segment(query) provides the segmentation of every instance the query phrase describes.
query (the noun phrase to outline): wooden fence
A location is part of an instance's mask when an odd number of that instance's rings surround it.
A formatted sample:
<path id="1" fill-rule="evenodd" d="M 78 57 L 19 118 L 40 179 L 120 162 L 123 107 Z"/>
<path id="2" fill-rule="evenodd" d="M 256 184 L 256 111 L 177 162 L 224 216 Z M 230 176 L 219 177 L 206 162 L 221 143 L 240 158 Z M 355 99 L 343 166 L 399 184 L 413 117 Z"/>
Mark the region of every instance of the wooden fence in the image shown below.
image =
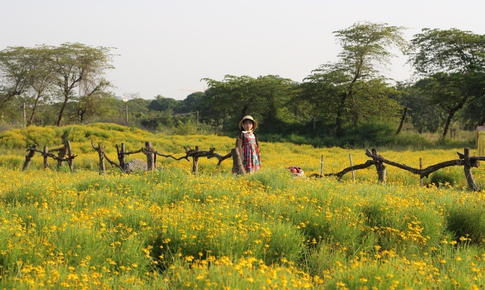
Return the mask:
<path id="1" fill-rule="evenodd" d="M 346 174 L 355 170 L 364 169 L 374 165 L 376 169 L 379 182 L 385 182 L 387 174 L 386 169 L 386 164 L 400 168 L 419 175 L 422 184 L 422 179 L 429 176 L 432 173 L 440 169 L 452 166 L 463 166 L 465 178 L 466 178 L 469 188 L 474 191 L 480 191 L 480 189 L 477 185 L 473 177 L 471 169 L 473 167 L 479 167 L 479 160 L 485 160 L 485 157 L 470 156 L 470 148 L 464 148 L 464 153 L 457 152 L 459 159 L 446 161 L 424 168 L 419 168 L 419 169 L 385 159 L 385 158 L 377 153 L 377 149 L 372 149 L 372 152 L 366 148 L 365 155 L 371 159 L 362 164 L 355 165 L 351 164 L 351 166 L 346 168 L 339 172 L 335 173 L 329 173 L 323 174 L 323 156 L 322 159 L 322 166 L 320 174 L 312 174 L 311 177 L 318 178 L 326 176 L 337 176 L 339 180 Z"/>
<path id="2" fill-rule="evenodd" d="M 199 150 L 198 146 L 193 149 L 189 147 L 184 147 L 185 151 L 185 155 L 180 157 L 174 157 L 173 155 L 158 153 L 153 147 L 151 142 L 146 142 L 144 147 L 135 151 L 127 152 L 125 149 L 124 143 L 121 143 L 121 146 L 116 145 L 118 159 L 119 163 L 112 161 L 106 154 L 105 149 L 102 144 L 95 145 L 92 141 L 92 146 L 98 153 L 100 161 L 100 167 L 99 165 L 100 172 L 104 173 L 106 172 L 104 159 L 112 165 L 118 168 L 123 172 L 127 172 L 127 164 L 125 160 L 125 156 L 138 153 L 142 153 L 146 155 L 147 163 L 147 170 L 152 170 L 156 169 L 156 158 L 159 156 L 176 160 L 180 160 L 184 159 L 188 161 L 192 157 L 192 171 L 194 174 L 198 174 L 198 161 L 200 157 L 215 158 L 219 159 L 217 165 L 219 165 L 225 160 L 232 157 L 233 161 L 233 172 L 236 172 L 240 174 L 244 174 L 244 170 L 242 170 L 242 163 L 237 150 L 233 149 L 230 152 L 223 156 L 215 152 L 215 148 L 212 148 L 208 151 Z"/>
<path id="3" fill-rule="evenodd" d="M 473 177 L 471 168 L 475 167 L 479 167 L 479 160 L 485 160 L 485 157 L 470 156 L 470 148 L 464 148 L 464 153 L 457 152 L 459 159 L 445 161 L 428 167 L 423 169 L 420 162 L 420 168 L 415 168 L 386 159 L 377 153 L 377 149 L 367 150 L 366 148 L 365 155 L 371 159 L 362 164 L 353 165 L 350 155 L 351 166 L 343 169 L 342 171 L 334 173 L 323 173 L 323 155 L 321 170 L 320 174 L 311 174 L 310 177 L 317 178 L 321 178 L 325 176 L 335 176 L 341 179 L 345 174 L 370 167 L 375 166 L 377 173 L 378 182 L 385 182 L 387 174 L 386 169 L 386 164 L 397 167 L 415 174 L 419 175 L 422 184 L 422 179 L 429 176 L 432 173 L 440 169 L 452 166 L 463 166 L 465 178 L 470 189 L 474 191 L 480 191 Z M 124 143 L 119 146 L 116 144 L 118 163 L 114 161 L 106 155 L 105 148 L 100 142 L 96 147 L 93 141 L 91 142 L 92 148 L 98 152 L 99 160 L 99 170 L 101 174 L 106 172 L 105 161 L 118 168 L 123 172 L 127 172 L 128 170 L 126 159 L 126 155 L 141 153 L 146 156 L 146 170 L 152 170 L 156 169 L 156 160 L 157 156 L 179 160 L 192 158 L 192 172 L 198 175 L 198 161 L 200 157 L 213 158 L 217 158 L 219 166 L 226 159 L 232 158 L 233 162 L 232 172 L 244 174 L 241 159 L 236 149 L 232 149 L 229 153 L 222 155 L 215 152 L 215 148 L 212 148 L 208 151 L 199 150 L 198 146 L 193 149 L 189 147 L 184 147 L 185 151 L 185 155 L 178 157 L 172 155 L 160 153 L 156 151 L 151 142 L 146 142 L 144 147 L 135 151 L 126 151 Z M 48 158 L 51 157 L 57 161 L 57 166 L 60 167 L 63 162 L 67 162 L 71 171 L 74 169 L 73 160 L 78 155 L 73 155 L 70 143 L 67 140 L 62 147 L 50 150 L 45 145 L 42 151 L 37 149 L 37 145 L 27 149 L 28 153 L 25 158 L 25 160 L 22 170 L 26 170 L 36 152 L 40 152 L 44 159 L 44 167 L 49 168 Z M 58 152 L 57 156 L 51 152 Z"/>
<path id="4" fill-rule="evenodd" d="M 78 155 L 73 155 L 72 152 L 70 141 L 66 141 L 63 146 L 58 148 L 49 150 L 47 146 L 43 146 L 43 150 L 39 150 L 37 144 L 35 144 L 30 148 L 27 149 L 28 153 L 25 158 L 25 161 L 22 168 L 23 171 L 27 169 L 31 162 L 36 152 L 40 153 L 43 157 L 44 168 L 49 168 L 49 164 L 48 159 L 50 157 L 57 161 L 57 167 L 61 167 L 63 162 L 67 162 L 70 169 L 72 172 L 74 169 L 73 161 Z M 57 155 L 56 155 L 51 152 L 57 152 Z"/>

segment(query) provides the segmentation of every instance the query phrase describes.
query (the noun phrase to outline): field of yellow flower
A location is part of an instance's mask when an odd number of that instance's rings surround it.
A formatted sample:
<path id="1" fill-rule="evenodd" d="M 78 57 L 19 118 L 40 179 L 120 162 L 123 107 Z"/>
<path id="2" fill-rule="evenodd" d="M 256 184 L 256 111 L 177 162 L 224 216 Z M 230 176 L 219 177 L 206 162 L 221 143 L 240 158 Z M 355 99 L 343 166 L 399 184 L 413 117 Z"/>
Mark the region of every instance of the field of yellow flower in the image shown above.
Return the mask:
<path id="1" fill-rule="evenodd" d="M 421 187 L 419 177 L 401 169 L 387 166 L 387 183 L 378 183 L 375 166 L 349 173 L 339 180 L 333 177 L 309 178 L 310 174 L 337 172 L 347 167 L 367 161 L 364 150 L 322 148 L 284 143 L 260 143 L 263 170 L 252 175 L 236 176 L 231 174 L 232 162 L 229 158 L 217 166 L 217 159 L 199 158 L 199 174 L 193 175 L 191 161 L 157 157 L 157 171 L 122 174 L 118 168 L 108 166 L 107 174 L 99 174 L 97 153 L 90 142 L 105 144 L 110 159 L 116 160 L 116 144 L 125 143 L 128 151 L 138 150 L 149 140 L 158 152 L 179 157 L 185 155 L 184 146 L 204 150 L 214 147 L 223 156 L 235 145 L 232 138 L 213 136 L 163 136 L 114 125 L 99 124 L 63 128 L 33 128 L 0 132 L 0 289 L 361 289 L 481 289 L 485 283 L 485 194 L 468 190 L 462 167 L 450 167 L 440 170 L 439 183 L 433 183 L 431 175 Z M 27 147 L 34 143 L 51 148 L 59 147 L 63 139 L 71 141 L 75 157 L 73 173 L 64 167 L 43 169 L 41 156 L 37 154 L 28 170 L 21 171 Z M 463 148 L 454 150 L 398 151 L 384 150 L 378 153 L 387 159 L 417 168 L 421 159 L 423 167 L 454 159 Z M 485 184 L 485 169 L 473 168 L 474 179 L 482 188 Z M 287 170 L 287 166 L 300 166 L 307 177 L 295 178 Z M 144 154 L 129 157 L 144 159 Z"/>

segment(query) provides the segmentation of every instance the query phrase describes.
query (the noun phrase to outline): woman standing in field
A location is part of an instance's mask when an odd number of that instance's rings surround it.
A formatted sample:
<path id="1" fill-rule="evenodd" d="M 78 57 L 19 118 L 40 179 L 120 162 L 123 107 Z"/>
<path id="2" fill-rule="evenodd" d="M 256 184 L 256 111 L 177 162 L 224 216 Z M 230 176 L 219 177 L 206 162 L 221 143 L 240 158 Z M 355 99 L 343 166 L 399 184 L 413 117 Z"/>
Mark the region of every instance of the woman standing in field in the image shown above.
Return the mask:
<path id="1" fill-rule="evenodd" d="M 241 120 L 239 123 L 239 128 L 241 131 L 238 136 L 237 143 L 236 147 L 242 160 L 242 163 L 245 173 L 253 173 L 261 169 L 261 161 L 259 151 L 259 146 L 257 136 L 254 132 L 258 128 L 258 123 L 254 120 L 252 116 L 246 115 Z"/>
<path id="2" fill-rule="evenodd" d="M 478 156 L 485 156 L 485 119 L 483 119 L 479 125 L 476 130 L 476 144 L 477 148 Z"/>

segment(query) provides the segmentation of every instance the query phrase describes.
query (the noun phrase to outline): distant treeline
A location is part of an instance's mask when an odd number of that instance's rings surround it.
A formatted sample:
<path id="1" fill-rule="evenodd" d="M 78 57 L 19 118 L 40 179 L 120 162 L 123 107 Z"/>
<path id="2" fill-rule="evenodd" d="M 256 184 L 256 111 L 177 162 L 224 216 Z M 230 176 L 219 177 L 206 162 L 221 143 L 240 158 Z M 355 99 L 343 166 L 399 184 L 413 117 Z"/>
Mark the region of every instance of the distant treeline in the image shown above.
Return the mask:
<path id="1" fill-rule="evenodd" d="M 136 94 L 127 95 L 127 101 L 118 98 L 108 91 L 111 85 L 104 77 L 105 71 L 112 68 L 110 49 L 67 43 L 57 47 L 41 46 L 32 48 L 10 47 L 0 52 L 0 123 L 7 128 L 13 126 L 80 124 L 94 122 L 113 122 L 171 134 L 209 133 L 235 135 L 239 118 L 249 113 L 260 123 L 259 133 L 268 141 L 286 141 L 311 143 L 317 146 L 378 145 L 396 142 L 396 137 L 403 133 L 439 133 L 444 140 L 457 129 L 472 130 L 485 115 L 485 36 L 455 29 L 424 29 L 409 41 L 403 38 L 404 28 L 382 24 L 360 22 L 334 33 L 342 48 L 336 61 L 318 66 L 301 83 L 275 75 L 255 77 L 227 75 L 221 80 L 204 78 L 208 88 L 203 92 L 194 92 L 181 101 L 159 95 L 150 100 L 141 98 Z M 396 82 L 387 78 L 383 71 L 393 56 L 394 49 L 399 49 L 408 58 L 414 72 L 413 81 Z"/>

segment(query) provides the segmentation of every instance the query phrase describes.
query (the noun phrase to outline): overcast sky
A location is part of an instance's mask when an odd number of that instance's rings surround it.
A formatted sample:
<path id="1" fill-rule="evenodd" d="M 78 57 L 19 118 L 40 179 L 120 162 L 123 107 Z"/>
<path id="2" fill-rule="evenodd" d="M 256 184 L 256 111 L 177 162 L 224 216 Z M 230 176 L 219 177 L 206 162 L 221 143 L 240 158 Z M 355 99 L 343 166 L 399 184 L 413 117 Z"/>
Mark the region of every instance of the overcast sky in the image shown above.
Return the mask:
<path id="1" fill-rule="evenodd" d="M 406 36 L 408 41 L 423 28 L 456 29 L 471 31 L 478 34 L 485 34 L 485 1 L 481 0 L 398 0 L 223 0 L 139 0 L 135 1 L 117 0 L 0 0 L 0 50 L 13 46 L 59 45 L 63 43 L 80 43 L 91 46 L 113 47 L 115 69 L 108 72 L 106 78 L 116 86 L 112 91 L 118 96 L 125 94 L 137 94 L 144 99 L 154 99 L 157 95 L 181 100 L 193 92 L 206 89 L 206 83 L 200 79 L 209 78 L 222 81 L 225 75 L 246 76 L 254 77 L 274 75 L 300 82 L 322 64 L 335 61 L 341 47 L 336 43 L 333 31 L 347 28 L 358 22 L 365 21 L 407 27 Z M 395 59 L 386 76 L 401 81 L 410 79 L 410 70 L 405 64 L 406 59 L 402 57 Z"/>

